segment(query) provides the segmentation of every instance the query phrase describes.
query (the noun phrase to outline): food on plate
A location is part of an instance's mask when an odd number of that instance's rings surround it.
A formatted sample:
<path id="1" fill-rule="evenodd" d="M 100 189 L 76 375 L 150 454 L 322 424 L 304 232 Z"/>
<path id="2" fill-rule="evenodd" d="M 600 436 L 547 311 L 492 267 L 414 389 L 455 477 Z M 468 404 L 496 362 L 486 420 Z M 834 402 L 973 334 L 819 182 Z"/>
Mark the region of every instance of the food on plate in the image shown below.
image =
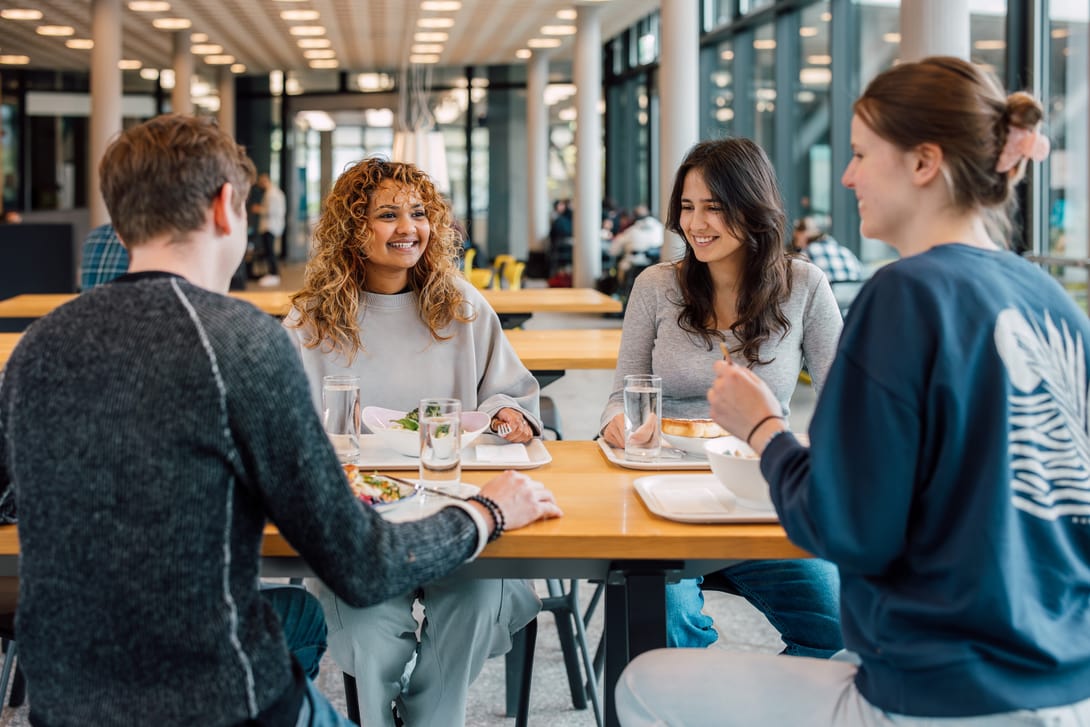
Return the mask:
<path id="1" fill-rule="evenodd" d="M 717 423 L 710 419 L 691 419 L 669 418 L 664 417 L 661 421 L 661 428 L 663 433 L 674 436 L 701 438 L 715 438 L 728 435 Z"/>
<path id="2" fill-rule="evenodd" d="M 409 430 L 412 431 L 419 431 L 419 413 L 418 409 L 409 410 L 402 418 L 389 420 L 394 426 L 390 428 Z M 434 416 L 439 414 L 439 406 L 432 406 L 427 409 L 427 416 Z"/>
<path id="3" fill-rule="evenodd" d="M 358 499 L 366 504 L 377 505 L 398 501 L 408 494 L 403 489 L 403 485 L 380 475 L 378 473 L 366 474 L 356 465 L 346 464 L 343 467 L 353 492 Z"/>

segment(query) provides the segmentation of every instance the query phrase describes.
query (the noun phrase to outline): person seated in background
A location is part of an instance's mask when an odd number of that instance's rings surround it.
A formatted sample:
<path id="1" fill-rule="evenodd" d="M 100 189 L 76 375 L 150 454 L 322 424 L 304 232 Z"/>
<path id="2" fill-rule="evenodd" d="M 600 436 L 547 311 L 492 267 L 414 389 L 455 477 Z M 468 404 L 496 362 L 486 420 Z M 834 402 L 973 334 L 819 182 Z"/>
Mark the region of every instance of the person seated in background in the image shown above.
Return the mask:
<path id="1" fill-rule="evenodd" d="M 100 166 L 101 189 L 112 220 L 130 253 L 129 273 L 80 295 L 27 328 L 0 377 L 0 495 L 14 487 L 18 508 L 20 546 L 19 658 L 33 695 L 29 722 L 39 725 L 351 726 L 316 689 L 290 655 L 278 615 L 258 588 L 261 542 L 269 519 L 319 578 L 355 606 L 368 606 L 442 577 L 475 555 L 502 530 L 561 513 L 548 490 L 521 475 L 505 472 L 481 488 L 484 501 L 456 501 L 422 521 L 393 525 L 355 498 L 313 406 L 299 358 L 278 322 L 249 304 L 224 295 L 247 246 L 245 199 L 255 171 L 243 148 L 205 116 L 161 116 L 123 131 L 106 150 Z M 319 609 L 300 614 L 310 627 L 322 623 Z"/>
<path id="2" fill-rule="evenodd" d="M 110 222 L 93 228 L 83 242 L 82 249 L 80 275 L 80 290 L 85 291 L 111 281 L 127 272 L 129 264 L 129 256 L 114 227 Z"/>
<path id="3" fill-rule="evenodd" d="M 349 168 L 338 179 L 326 199 L 314 233 L 315 247 L 303 283 L 283 324 L 300 355 L 316 408 L 320 408 L 324 375 L 357 375 L 363 403 L 403 411 L 415 409 L 423 397 L 459 398 L 464 410 L 489 413 L 493 426 L 510 442 L 527 442 L 541 433 L 538 383 L 513 350 L 493 309 L 457 269 L 459 238 L 452 225 L 452 211 L 424 172 L 412 165 L 368 157 Z M 488 658 L 509 651 L 512 635 L 536 616 L 542 604 L 525 581 L 456 578 L 438 580 L 368 608 L 360 608 L 328 587 L 319 585 L 319 594 L 331 627 L 330 650 L 339 667 L 356 678 L 362 723 L 370 726 L 393 725 L 392 701 L 407 724 L 416 727 L 454 727 L 464 724 L 468 689 Z M 418 597 L 426 618 L 419 628 L 412 609 Z"/>
<path id="4" fill-rule="evenodd" d="M 851 250 L 842 246 L 830 235 L 819 227 L 814 216 L 805 216 L 796 221 L 793 227 L 793 248 L 804 255 L 824 272 L 831 283 L 856 282 L 863 280 L 862 266 L 859 260 Z"/>
<path id="5" fill-rule="evenodd" d="M 664 417 L 707 418 L 706 391 L 713 381 L 711 363 L 721 358 L 724 344 L 736 360 L 769 383 L 785 413 L 805 359 L 816 388 L 822 387 L 843 325 L 828 282 L 813 264 L 786 254 L 784 247 L 785 216 L 773 167 L 761 148 L 748 139 L 733 138 L 699 143 L 689 151 L 676 174 L 669 203 L 667 226 L 687 242 L 682 259 L 653 265 L 636 278 L 624 315 L 621 345 L 611 394 L 601 417 L 602 437 L 613 447 L 624 448 L 623 380 L 626 374 L 656 374 L 662 377 Z M 763 613 L 782 636 L 787 654 L 828 657 L 841 648 L 835 568 L 821 559 L 745 560 L 720 571 L 724 580 Z M 713 622 L 703 611 L 702 579 L 684 579 L 666 588 L 667 644 L 674 647 L 707 647 L 719 638 Z"/>
<path id="6" fill-rule="evenodd" d="M 624 727 L 794 725 L 945 727 L 1073 726 L 1090 724 L 1090 423 L 1086 408 L 1090 359 L 1090 325 L 1085 312 L 1047 272 L 1003 247 L 991 234 L 1028 162 L 1046 158 L 1049 145 L 1039 128 L 1044 113 L 1040 101 L 1021 91 L 1008 95 L 989 72 L 956 57 L 934 57 L 897 65 L 874 78 L 855 105 L 851 128 L 852 158 L 841 180 L 859 198 L 862 235 L 889 243 L 902 257 L 875 273 L 858 298 L 811 422 L 809 449 L 788 430 L 777 397 L 746 368 L 719 361 L 708 397 L 714 420 L 731 431 L 749 431 L 780 520 L 792 543 L 839 566 L 846 659 L 817 660 L 723 651 L 649 651 L 631 662 L 617 684 L 617 713 Z"/>
<path id="7" fill-rule="evenodd" d="M 637 267 L 645 267 L 657 261 L 664 241 L 664 225 L 652 216 L 646 205 L 639 205 L 634 208 L 633 213 L 635 218 L 631 225 L 613 236 L 609 248 L 609 254 L 615 258 L 620 257 L 618 264 L 618 275 L 623 281 L 629 271 Z"/>

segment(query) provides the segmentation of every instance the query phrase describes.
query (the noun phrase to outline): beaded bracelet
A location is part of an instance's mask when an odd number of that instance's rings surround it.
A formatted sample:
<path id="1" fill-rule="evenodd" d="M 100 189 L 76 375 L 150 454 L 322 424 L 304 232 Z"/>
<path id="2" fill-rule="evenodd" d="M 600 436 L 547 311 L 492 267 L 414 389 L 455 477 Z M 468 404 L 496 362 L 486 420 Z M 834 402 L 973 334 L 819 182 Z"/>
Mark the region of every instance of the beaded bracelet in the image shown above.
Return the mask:
<path id="1" fill-rule="evenodd" d="M 505 529 L 505 519 L 501 509 L 497 503 L 490 498 L 478 494 L 470 497 L 468 499 L 479 503 L 485 507 L 492 516 L 495 526 L 492 532 L 488 537 L 487 542 L 491 543 L 500 537 Z"/>
<path id="2" fill-rule="evenodd" d="M 787 421 L 784 416 L 771 414 L 764 417 L 755 424 L 745 440 L 748 446 L 753 436 L 763 424 L 771 420 L 776 419 L 783 421 Z"/>

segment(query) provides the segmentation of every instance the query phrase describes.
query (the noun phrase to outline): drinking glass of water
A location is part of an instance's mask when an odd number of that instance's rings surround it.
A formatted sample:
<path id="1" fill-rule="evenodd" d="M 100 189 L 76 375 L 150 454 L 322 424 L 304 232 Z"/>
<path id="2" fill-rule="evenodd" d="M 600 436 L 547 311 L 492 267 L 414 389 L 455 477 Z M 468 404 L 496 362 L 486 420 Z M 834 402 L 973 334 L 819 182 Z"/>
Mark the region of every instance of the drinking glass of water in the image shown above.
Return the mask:
<path id="1" fill-rule="evenodd" d="M 459 399 L 443 398 L 429 398 L 421 400 L 418 414 L 420 438 L 419 481 L 421 486 L 441 489 L 446 486 L 459 484 L 461 471 L 461 403 Z"/>
<path id="2" fill-rule="evenodd" d="M 358 464 L 360 456 L 361 398 L 359 377 L 351 376 L 330 375 L 323 378 L 322 402 L 323 426 L 334 447 L 339 460 L 343 463 Z"/>
<path id="3" fill-rule="evenodd" d="M 625 455 L 628 460 L 650 460 L 658 457 L 661 452 L 661 402 L 662 390 L 661 377 L 656 375 L 640 374 L 624 376 L 624 393 Z"/>

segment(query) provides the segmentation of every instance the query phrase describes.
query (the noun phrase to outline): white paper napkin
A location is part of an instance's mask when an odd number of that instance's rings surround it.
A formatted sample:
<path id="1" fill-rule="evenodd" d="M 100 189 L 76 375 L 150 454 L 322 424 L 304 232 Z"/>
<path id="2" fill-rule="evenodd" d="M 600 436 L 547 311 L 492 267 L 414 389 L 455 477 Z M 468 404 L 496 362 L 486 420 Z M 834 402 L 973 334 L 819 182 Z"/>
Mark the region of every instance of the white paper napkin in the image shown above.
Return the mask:
<path id="1" fill-rule="evenodd" d="M 510 464 L 525 464 L 530 462 L 528 451 L 524 444 L 518 443 L 499 445 L 477 445 L 475 449 L 475 455 L 478 462 L 483 463 Z"/>

